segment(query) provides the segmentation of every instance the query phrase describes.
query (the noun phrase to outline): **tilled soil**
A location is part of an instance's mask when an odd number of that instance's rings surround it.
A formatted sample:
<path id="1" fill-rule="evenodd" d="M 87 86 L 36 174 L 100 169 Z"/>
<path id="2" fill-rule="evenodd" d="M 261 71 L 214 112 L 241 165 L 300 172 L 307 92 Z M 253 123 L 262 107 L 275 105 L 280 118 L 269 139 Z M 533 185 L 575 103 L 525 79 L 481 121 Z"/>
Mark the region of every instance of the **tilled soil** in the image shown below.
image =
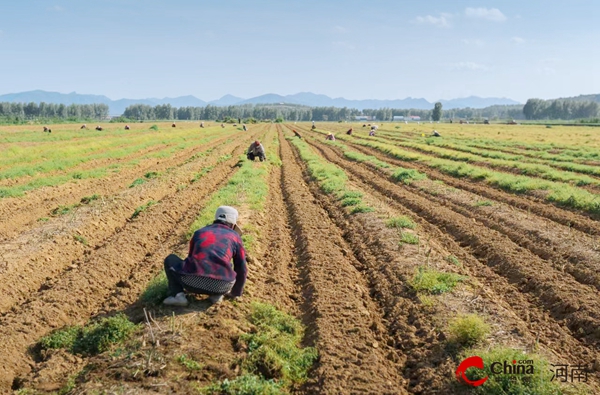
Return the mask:
<path id="1" fill-rule="evenodd" d="M 162 172 L 173 166 L 180 166 L 191 157 L 200 151 L 196 146 L 179 151 L 169 158 L 150 158 L 143 160 L 136 167 L 122 167 L 118 173 L 112 174 L 109 178 L 89 179 L 80 180 L 52 187 L 46 187 L 30 191 L 22 198 L 8 198 L 0 199 L 0 240 L 12 240 L 18 235 L 40 225 L 39 218 L 51 218 L 51 211 L 61 206 L 66 206 L 79 203 L 82 197 L 98 194 L 105 197 L 109 197 L 127 187 L 137 178 L 142 178 L 147 171 Z M 226 134 L 203 146 L 202 152 L 221 145 L 227 140 L 231 138 L 232 134 Z M 130 156 L 127 160 L 135 159 L 138 154 Z"/>
<path id="2" fill-rule="evenodd" d="M 76 209 L 73 214 L 69 214 L 24 233 L 10 242 L 0 244 L 0 251 L 3 261 L 0 266 L 0 291 L 3 297 L 0 303 L 0 314 L 4 312 L 16 303 L 20 302 L 32 292 L 49 286 L 45 282 L 67 268 L 80 265 L 82 260 L 108 241 L 111 236 L 120 231 L 127 225 L 136 209 L 151 201 L 159 202 L 182 186 L 190 184 L 194 174 L 207 167 L 216 165 L 220 155 L 245 148 L 238 143 L 219 147 L 215 150 L 213 155 L 182 164 L 163 178 L 155 179 L 135 188 L 127 188 L 114 195 L 103 198 L 101 202 Z M 18 281 L 21 286 L 15 288 L 13 284 Z M 210 172 L 203 177 L 213 177 Z M 84 243 L 74 238 L 79 236 Z"/>
<path id="3" fill-rule="evenodd" d="M 540 337 L 540 342 L 555 346 L 556 355 L 569 355 L 585 364 L 599 359 L 598 349 L 597 312 L 593 309 L 582 308 L 582 304 L 589 302 L 596 305 L 600 299 L 595 291 L 588 288 L 582 288 L 580 284 L 553 271 L 548 263 L 479 223 L 431 202 L 406 188 L 393 183 L 367 167 L 344 159 L 332 149 L 323 145 L 321 151 L 325 158 L 340 166 L 385 197 L 389 197 L 433 225 L 443 230 L 461 246 L 469 249 L 469 253 L 482 264 L 490 268 L 504 279 L 501 283 L 510 284 L 509 288 L 499 291 L 499 295 L 511 295 L 505 297 L 507 302 L 522 315 L 522 319 L 530 324 L 530 329 Z M 568 342 L 573 346 L 572 351 L 565 347 L 566 338 L 571 338 Z M 523 306 L 530 304 L 530 308 L 523 311 Z M 541 317 L 534 317 L 541 308 Z M 494 289 L 500 282 L 495 280 Z M 527 296 L 527 303 L 522 297 Z M 539 322 L 546 322 L 539 327 Z M 512 288 L 512 293 L 506 290 Z M 556 337 L 561 339 L 558 343 Z"/>
<path id="4" fill-rule="evenodd" d="M 343 142 L 354 150 L 377 157 L 391 164 L 410 169 L 414 169 L 426 174 L 433 180 L 439 180 L 450 186 L 471 192 L 484 198 L 500 201 L 529 213 L 533 213 L 561 224 L 595 236 L 600 235 L 600 222 L 585 213 L 573 211 L 568 208 L 560 208 L 544 200 L 533 195 L 515 195 L 490 186 L 484 182 L 479 182 L 468 179 L 452 177 L 426 165 L 413 162 L 408 162 L 390 157 L 378 150 L 349 142 Z"/>
<path id="5" fill-rule="evenodd" d="M 412 182 L 409 188 L 414 192 L 440 205 L 446 206 L 452 210 L 465 216 L 473 218 L 487 226 L 507 236 L 510 240 L 547 261 L 558 271 L 569 274 L 577 281 L 600 289 L 600 276 L 597 272 L 600 268 L 600 241 L 597 237 L 561 224 L 552 221 L 542 216 L 522 211 L 500 201 L 482 200 L 480 196 L 469 191 L 437 184 L 429 180 Z M 378 168 L 370 164 L 365 165 L 386 176 L 393 181 L 389 170 Z M 332 148 L 340 154 L 339 150 Z"/>
<path id="6" fill-rule="evenodd" d="M 210 155 L 190 158 L 197 151 L 183 150 L 168 158 L 114 176 L 114 180 L 95 180 L 54 189 L 48 202 L 34 193 L 11 202 L 8 212 L 19 226 L 6 230 L 0 250 L 4 262 L 0 267 L 0 333 L 5 345 L 0 351 L 0 393 L 26 382 L 43 391 L 57 391 L 69 376 L 87 366 L 76 393 L 104 390 L 136 394 L 155 393 L 194 393 L 193 384 L 236 377 L 242 352 L 236 342 L 239 334 L 253 329 L 243 320 L 252 300 L 266 301 L 298 316 L 307 327 L 304 344 L 316 347 L 320 355 L 309 375 L 309 380 L 293 393 L 354 394 L 448 394 L 461 392 L 453 376 L 460 356 L 449 345 L 445 327 L 456 314 L 479 313 L 493 326 L 486 342 L 542 352 L 552 362 L 591 365 L 590 386 L 600 389 L 600 320 L 598 222 L 580 213 L 561 209 L 530 196 L 515 196 L 480 183 L 454 179 L 425 166 L 392 159 L 375 150 L 349 143 L 349 147 L 394 165 L 418 169 L 446 186 L 428 180 L 407 186 L 393 182 L 386 170 L 346 159 L 338 148 L 322 143 L 322 136 L 297 126 L 317 155 L 345 170 L 353 190 L 363 191 L 365 201 L 377 208 L 375 212 L 351 215 L 334 197 L 321 192 L 295 147 L 283 138 L 290 132 L 277 126 L 256 126 L 246 133 L 226 134 L 201 147 L 200 151 L 212 149 Z M 150 279 L 161 269 L 163 257 L 172 252 L 186 253 L 185 233 L 212 193 L 227 183 L 249 141 L 276 133 L 279 138 L 279 152 L 267 155 L 280 158 L 283 166 L 272 166 L 265 210 L 257 213 L 244 206 L 244 221 L 257 229 L 259 236 L 249 263 L 248 287 L 242 302 L 209 308 L 208 302 L 193 300 L 191 305 L 173 315 L 160 309 L 154 335 L 146 331 L 139 355 L 130 361 L 102 354 L 92 361 L 57 350 L 41 357 L 33 347 L 39 338 L 56 328 L 123 311 L 138 322 L 144 318 L 138 299 Z M 416 269 L 424 264 L 469 277 L 464 286 L 439 298 L 433 306 L 425 304 L 409 285 Z M 410 215 L 418 224 L 419 246 L 399 245 L 399 231 L 385 227 L 384 215 Z M 60 204 L 71 204 L 103 187 L 103 199 L 78 207 L 74 214 L 39 223 L 35 220 Z M 206 365 L 202 371 L 193 374 L 174 361 L 184 353 Z M 127 188 L 131 181 L 150 169 L 164 174 L 136 188 Z M 134 209 L 152 200 L 158 202 L 131 219 Z M 460 259 L 460 267 L 445 261 L 448 254 Z M 161 347 L 150 346 L 150 336 L 160 337 Z M 193 176 L 209 166 L 212 170 L 195 181 Z M 489 199 L 493 206 L 475 206 L 481 199 Z M 184 329 L 169 330 L 171 319 Z"/>
<path id="7" fill-rule="evenodd" d="M 284 196 L 293 227 L 292 234 L 295 239 L 296 252 L 304 297 L 310 306 L 311 322 L 309 326 L 309 338 L 314 341 L 320 353 L 319 362 L 307 387 L 307 392 L 334 393 L 406 393 L 396 360 L 396 353 L 387 346 L 387 334 L 381 321 L 381 313 L 367 291 L 368 287 L 366 281 L 356 269 L 356 258 L 336 227 L 329 219 L 327 213 L 318 205 L 302 177 L 301 169 L 293 156 L 288 142 L 281 137 L 281 155 L 283 162 L 283 180 Z"/>
<path id="8" fill-rule="evenodd" d="M 165 242 L 180 239 L 188 228 L 180 224 L 191 224 L 204 198 L 221 186 L 236 169 L 237 156 L 246 149 L 245 140 L 234 149 L 232 158 L 219 164 L 202 182 L 190 183 L 188 187 L 165 197 L 134 220 L 126 223 L 94 250 L 90 250 L 77 263 L 56 272 L 57 276 L 51 277 L 39 291 L 30 293 L 28 299 L 19 306 L 15 306 L 0 319 L 0 332 L 6 346 L 0 350 L 0 358 L 3 362 L 0 367 L 1 389 L 11 385 L 16 374 L 23 374 L 31 363 L 30 357 L 26 354 L 27 348 L 37 339 L 55 328 L 84 322 L 99 311 L 116 288 L 129 289 L 128 279 L 132 273 L 132 266 L 141 261 L 156 271 L 154 261 L 165 258 L 154 253 L 160 251 Z M 60 260 L 61 253 L 59 249 L 53 259 Z"/>

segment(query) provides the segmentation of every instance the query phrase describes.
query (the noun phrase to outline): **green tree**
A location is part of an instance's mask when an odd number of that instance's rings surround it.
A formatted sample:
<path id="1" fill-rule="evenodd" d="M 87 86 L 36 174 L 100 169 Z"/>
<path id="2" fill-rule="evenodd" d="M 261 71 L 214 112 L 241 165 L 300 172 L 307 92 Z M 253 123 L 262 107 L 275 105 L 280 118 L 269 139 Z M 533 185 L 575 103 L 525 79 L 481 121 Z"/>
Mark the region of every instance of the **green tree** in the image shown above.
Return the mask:
<path id="1" fill-rule="evenodd" d="M 442 103 L 440 102 L 436 102 L 432 113 L 432 120 L 434 121 L 438 121 L 441 119 L 442 115 Z"/>

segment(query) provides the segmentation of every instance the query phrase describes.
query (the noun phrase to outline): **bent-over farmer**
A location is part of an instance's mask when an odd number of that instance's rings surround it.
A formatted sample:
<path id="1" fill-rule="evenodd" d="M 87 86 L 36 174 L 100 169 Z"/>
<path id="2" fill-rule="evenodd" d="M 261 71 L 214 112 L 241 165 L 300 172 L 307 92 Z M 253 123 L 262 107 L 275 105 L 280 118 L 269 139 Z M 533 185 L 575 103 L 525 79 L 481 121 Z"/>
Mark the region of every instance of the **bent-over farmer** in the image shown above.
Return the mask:
<path id="1" fill-rule="evenodd" d="M 187 306 L 188 302 L 184 291 L 196 294 L 207 294 L 211 303 L 220 303 L 224 295 L 232 298 L 236 298 L 242 295 L 247 275 L 247 267 L 245 253 L 240 230 L 237 226 L 238 211 L 234 208 L 229 206 L 221 206 L 216 210 L 214 223 L 198 230 L 194 233 L 190 241 L 188 257 L 184 260 L 173 254 L 169 255 L 164 262 L 165 271 L 168 281 L 168 289 L 169 295 L 162 303 L 166 305 L 177 306 Z"/>

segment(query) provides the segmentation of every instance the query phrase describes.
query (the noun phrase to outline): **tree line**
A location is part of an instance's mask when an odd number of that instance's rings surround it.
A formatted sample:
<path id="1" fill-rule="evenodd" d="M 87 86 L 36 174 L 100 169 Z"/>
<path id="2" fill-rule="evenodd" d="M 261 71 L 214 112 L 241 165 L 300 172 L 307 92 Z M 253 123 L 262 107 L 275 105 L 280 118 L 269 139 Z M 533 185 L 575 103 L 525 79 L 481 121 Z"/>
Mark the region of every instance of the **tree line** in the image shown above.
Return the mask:
<path id="1" fill-rule="evenodd" d="M 123 115 L 124 118 L 135 120 L 197 120 L 208 119 L 213 120 L 236 119 L 248 119 L 267 120 L 284 119 L 288 121 L 350 121 L 361 115 L 374 117 L 380 121 L 392 121 L 394 116 L 420 116 L 422 120 L 437 120 L 442 118 L 441 104 L 438 112 L 434 113 L 435 109 L 430 110 L 408 109 L 395 109 L 389 108 L 360 110 L 356 109 L 332 107 L 310 107 L 298 105 L 286 104 L 277 105 L 271 104 L 250 104 L 221 107 L 209 105 L 205 107 L 181 107 L 177 108 L 167 104 L 153 106 L 142 104 L 135 104 L 127 107 Z M 497 105 L 481 109 L 470 108 L 443 110 L 443 118 L 485 119 L 524 119 L 522 105 L 504 106 Z"/>
<path id="2" fill-rule="evenodd" d="M 109 118 L 109 107 L 105 104 L 74 104 L 68 105 L 42 102 L 38 104 L 33 102 L 24 103 L 0 102 L 0 118 L 16 123 L 33 120 L 71 120 L 75 121 L 86 120 L 101 120 Z"/>
<path id="3" fill-rule="evenodd" d="M 418 116 L 423 120 L 456 119 L 483 120 L 528 119 L 532 120 L 543 119 L 560 119 L 567 120 L 596 118 L 600 116 L 600 104 L 593 101 L 578 101 L 561 99 L 553 100 L 529 99 L 525 105 L 496 105 L 480 109 L 468 108 L 441 110 L 441 105 L 431 110 L 382 108 L 361 110 L 348 108 L 328 107 L 312 107 L 290 104 L 250 104 L 221 107 L 210 105 L 203 107 L 174 107 L 169 104 L 152 106 L 143 104 L 135 104 L 127 107 L 121 118 L 132 120 L 213 120 L 240 119 L 302 121 L 351 121 L 360 115 L 370 116 L 379 121 L 392 121 L 394 116 Z M 77 121 L 109 119 L 109 107 L 105 104 L 85 104 L 25 103 L 0 102 L 0 120 L 13 123 L 35 120 Z"/>
<path id="4" fill-rule="evenodd" d="M 534 99 L 528 99 L 523 108 L 523 113 L 526 118 L 530 120 L 553 119 L 569 120 L 578 119 L 592 118 L 600 116 L 600 104 L 594 101 L 580 101 L 559 99 L 553 100 Z"/>

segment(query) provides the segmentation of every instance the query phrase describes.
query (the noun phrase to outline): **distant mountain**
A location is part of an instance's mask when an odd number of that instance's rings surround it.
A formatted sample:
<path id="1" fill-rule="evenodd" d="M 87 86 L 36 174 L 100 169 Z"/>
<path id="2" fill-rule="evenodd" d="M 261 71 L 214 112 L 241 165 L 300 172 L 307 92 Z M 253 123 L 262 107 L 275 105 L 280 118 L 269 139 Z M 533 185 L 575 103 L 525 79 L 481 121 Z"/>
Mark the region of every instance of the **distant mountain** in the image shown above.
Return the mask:
<path id="1" fill-rule="evenodd" d="M 175 107 L 191 106 L 196 107 L 203 107 L 209 104 L 217 106 L 225 106 L 247 104 L 275 104 L 282 103 L 304 105 L 314 107 L 340 107 L 355 108 L 360 110 L 367 109 L 391 108 L 402 109 L 433 109 L 434 103 L 421 98 L 411 98 L 391 100 L 379 100 L 375 99 L 359 100 L 352 100 L 341 98 L 331 98 L 325 95 L 306 92 L 283 96 L 276 94 L 267 94 L 247 99 L 226 95 L 219 99 L 208 103 L 191 95 L 172 98 L 125 99 L 113 100 L 105 96 L 100 95 L 78 94 L 74 92 L 67 94 L 37 90 L 33 91 L 0 95 L 0 102 L 41 102 L 63 104 L 87 104 L 100 103 L 107 104 L 111 115 L 121 115 L 127 107 L 133 104 L 144 104 L 153 106 L 165 104 L 170 104 Z M 503 98 L 483 98 L 472 96 L 471 97 L 448 100 L 441 100 L 444 109 L 463 108 L 483 108 L 494 105 L 511 105 L 520 104 L 514 100 Z M 587 95 L 572 99 L 586 100 L 578 98 L 595 96 L 597 101 L 600 101 L 600 95 Z"/>
<path id="2" fill-rule="evenodd" d="M 209 104 L 216 106 L 228 106 L 237 104 L 243 101 L 244 101 L 244 99 L 228 94 L 217 100 L 210 101 Z"/>
<path id="3" fill-rule="evenodd" d="M 0 95 L 0 102 L 23 102 L 25 103 L 34 102 L 38 103 L 43 102 L 69 105 L 67 104 L 108 104 L 112 102 L 112 100 L 105 96 L 99 95 L 84 95 L 73 92 L 66 94 L 55 92 L 49 92 L 41 90 L 35 90 L 33 91 Z"/>
<path id="4" fill-rule="evenodd" d="M 446 100 L 439 100 L 442 104 L 444 109 L 467 108 L 467 107 L 474 108 L 483 108 L 495 105 L 515 105 L 522 104 L 518 102 L 511 99 L 503 98 L 482 98 L 474 96 L 469 96 L 471 97 Z"/>
<path id="5" fill-rule="evenodd" d="M 109 106 L 109 113 L 112 115 L 119 115 L 123 113 L 127 107 L 133 104 L 145 104 L 153 106 L 165 104 L 170 104 L 175 107 L 190 106 L 198 106 L 202 107 L 207 105 L 207 103 L 193 96 L 185 96 L 174 98 L 167 98 L 159 99 L 155 98 L 145 99 L 122 99 L 114 101 L 105 96 L 85 94 L 77 94 L 75 91 L 68 94 L 38 90 L 33 91 L 0 95 L 0 102 L 21 102 L 28 103 L 30 102 L 41 103 L 39 102 L 62 104 L 68 105 L 73 104 L 105 104 Z"/>
<path id="6" fill-rule="evenodd" d="M 265 104 L 284 103 L 297 104 L 315 107 L 340 107 L 355 108 L 360 110 L 367 109 L 391 108 L 408 109 L 429 109 L 433 108 L 434 102 L 430 102 L 422 98 L 411 98 L 392 100 L 352 100 L 341 98 L 331 98 L 325 95 L 306 92 L 302 92 L 296 94 L 283 96 L 275 94 L 267 94 L 244 100 L 233 104 Z M 447 109 L 471 107 L 472 108 L 483 108 L 493 105 L 506 105 L 521 104 L 516 101 L 504 98 L 481 98 L 473 96 L 467 98 L 447 100 L 442 100 L 443 107 Z"/>
<path id="7" fill-rule="evenodd" d="M 290 101 L 287 101 L 285 96 L 274 94 L 267 94 L 259 96 L 253 98 L 244 100 L 235 104 L 263 104 L 284 103 L 290 103 Z M 302 104 L 300 103 L 292 103 L 295 104 Z"/>

